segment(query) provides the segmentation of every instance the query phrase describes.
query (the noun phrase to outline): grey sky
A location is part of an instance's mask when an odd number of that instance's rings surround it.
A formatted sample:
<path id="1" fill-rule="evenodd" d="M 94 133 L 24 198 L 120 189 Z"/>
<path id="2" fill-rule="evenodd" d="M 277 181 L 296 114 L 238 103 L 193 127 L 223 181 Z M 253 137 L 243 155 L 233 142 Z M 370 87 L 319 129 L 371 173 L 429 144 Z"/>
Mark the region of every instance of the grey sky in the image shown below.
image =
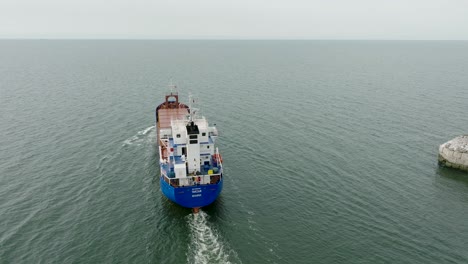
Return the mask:
<path id="1" fill-rule="evenodd" d="M 468 0 L 289 0 L 285 1 L 271 0 L 101 0 L 0 0 L 0 37 L 7 38 L 192 38 L 301 39 L 461 39 L 468 40 Z"/>

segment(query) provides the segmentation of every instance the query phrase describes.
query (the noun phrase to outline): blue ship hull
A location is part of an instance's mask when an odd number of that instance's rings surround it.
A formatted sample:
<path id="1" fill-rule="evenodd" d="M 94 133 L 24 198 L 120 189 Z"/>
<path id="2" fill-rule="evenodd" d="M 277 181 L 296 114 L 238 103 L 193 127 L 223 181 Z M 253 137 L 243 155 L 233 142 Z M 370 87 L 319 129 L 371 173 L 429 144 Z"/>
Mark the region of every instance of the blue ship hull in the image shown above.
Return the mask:
<path id="1" fill-rule="evenodd" d="M 169 184 L 164 180 L 164 176 L 160 176 L 160 184 L 161 190 L 166 197 L 175 203 L 187 208 L 198 208 L 206 206 L 214 202 L 219 195 L 223 187 L 223 178 L 221 178 L 219 182 L 215 184 L 201 185 L 181 187 L 174 187 Z"/>

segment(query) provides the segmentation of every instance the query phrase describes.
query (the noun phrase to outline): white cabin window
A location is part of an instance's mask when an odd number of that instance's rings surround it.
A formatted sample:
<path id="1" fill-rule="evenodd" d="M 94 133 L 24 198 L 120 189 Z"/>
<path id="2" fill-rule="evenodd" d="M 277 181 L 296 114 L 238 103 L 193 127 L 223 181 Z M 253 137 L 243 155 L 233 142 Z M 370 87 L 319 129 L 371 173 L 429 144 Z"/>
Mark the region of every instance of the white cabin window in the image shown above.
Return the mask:
<path id="1" fill-rule="evenodd" d="M 179 137 L 182 135 L 178 134 L 176 136 L 177 138 L 181 138 Z"/>

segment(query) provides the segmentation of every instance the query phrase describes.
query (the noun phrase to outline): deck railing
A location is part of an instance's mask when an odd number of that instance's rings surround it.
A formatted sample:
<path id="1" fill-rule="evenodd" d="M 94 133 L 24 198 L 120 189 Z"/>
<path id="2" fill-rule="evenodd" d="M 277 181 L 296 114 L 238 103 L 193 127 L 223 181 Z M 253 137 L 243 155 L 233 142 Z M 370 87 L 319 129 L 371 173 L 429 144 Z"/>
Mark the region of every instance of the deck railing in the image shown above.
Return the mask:
<path id="1" fill-rule="evenodd" d="M 170 178 L 166 176 L 168 175 L 163 174 L 162 176 L 165 182 L 166 182 L 172 186 L 176 187 L 197 186 L 202 185 L 216 184 L 219 183 L 222 177 L 222 173 L 218 174 L 206 175 L 192 176 L 188 176 L 184 178 Z"/>

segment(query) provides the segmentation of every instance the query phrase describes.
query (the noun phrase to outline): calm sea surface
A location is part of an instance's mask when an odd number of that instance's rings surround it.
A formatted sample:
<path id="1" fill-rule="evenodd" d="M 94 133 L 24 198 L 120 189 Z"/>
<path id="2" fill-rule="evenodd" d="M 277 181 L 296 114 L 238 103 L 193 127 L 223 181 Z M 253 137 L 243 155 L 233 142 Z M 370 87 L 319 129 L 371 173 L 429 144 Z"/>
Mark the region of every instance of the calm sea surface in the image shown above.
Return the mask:
<path id="1" fill-rule="evenodd" d="M 458 135 L 468 133 L 468 42 L 392 41 L 119 41 L 1 40 L 0 45 L 0 263 L 468 263 L 468 173 L 437 167 L 437 149 L 440 144 Z M 223 192 L 217 201 L 197 215 L 168 201 L 159 191 L 158 157 L 154 126 L 154 109 L 162 101 L 171 79 L 178 85 L 185 101 L 190 91 L 199 98 L 202 112 L 220 131 L 219 147 L 225 163 L 225 183 Z"/>

